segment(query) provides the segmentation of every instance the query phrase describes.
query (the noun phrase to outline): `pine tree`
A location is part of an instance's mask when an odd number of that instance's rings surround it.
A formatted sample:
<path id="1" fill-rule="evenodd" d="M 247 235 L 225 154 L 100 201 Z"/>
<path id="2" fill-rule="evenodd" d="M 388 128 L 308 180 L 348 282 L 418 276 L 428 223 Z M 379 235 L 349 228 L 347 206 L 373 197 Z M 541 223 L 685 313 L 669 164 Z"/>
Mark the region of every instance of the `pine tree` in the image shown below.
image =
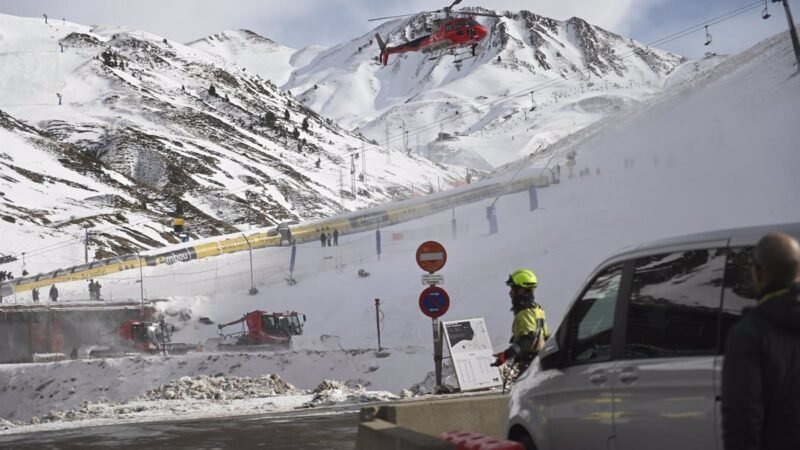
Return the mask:
<path id="1" fill-rule="evenodd" d="M 288 109 L 286 109 L 284 115 L 284 119 L 286 120 L 290 120 L 290 114 Z"/>
<path id="2" fill-rule="evenodd" d="M 309 122 L 307 117 L 305 117 L 302 122 L 302 129 L 307 131 L 309 128 Z"/>
<path id="3" fill-rule="evenodd" d="M 211 96 L 216 96 L 216 89 L 214 85 L 212 83 L 208 89 L 208 94 Z"/>

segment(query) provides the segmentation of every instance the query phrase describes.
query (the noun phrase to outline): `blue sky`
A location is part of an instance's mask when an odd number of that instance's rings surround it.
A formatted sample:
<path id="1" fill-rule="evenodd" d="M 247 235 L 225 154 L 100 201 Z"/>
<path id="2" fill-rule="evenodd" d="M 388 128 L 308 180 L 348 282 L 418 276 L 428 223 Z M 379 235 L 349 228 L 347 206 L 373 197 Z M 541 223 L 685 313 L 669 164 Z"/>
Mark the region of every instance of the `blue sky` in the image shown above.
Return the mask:
<path id="1" fill-rule="evenodd" d="M 231 0 L 223 2 L 216 0 L 1 0 L 0 13 L 39 17 L 45 12 L 50 16 L 88 25 L 95 24 L 123 25 L 152 32 L 184 43 L 227 29 L 247 28 L 292 48 L 301 48 L 310 44 L 329 46 L 370 31 L 377 24 L 366 20 L 371 17 L 407 13 L 441 8 L 447 2 L 440 0 Z M 517 11 L 524 9 L 561 20 L 577 16 L 616 33 L 644 42 L 650 42 L 744 5 L 752 4 L 754 0 L 464 0 L 460 6 L 484 6 L 492 9 Z M 773 17 L 765 21 L 760 19 L 760 8 L 712 28 L 713 44 L 705 48 L 701 32 L 660 47 L 692 57 L 700 57 L 704 52 L 731 53 L 743 50 L 758 41 L 788 27 L 781 5 L 769 3 Z M 789 0 L 796 19 L 800 16 L 800 0 Z"/>

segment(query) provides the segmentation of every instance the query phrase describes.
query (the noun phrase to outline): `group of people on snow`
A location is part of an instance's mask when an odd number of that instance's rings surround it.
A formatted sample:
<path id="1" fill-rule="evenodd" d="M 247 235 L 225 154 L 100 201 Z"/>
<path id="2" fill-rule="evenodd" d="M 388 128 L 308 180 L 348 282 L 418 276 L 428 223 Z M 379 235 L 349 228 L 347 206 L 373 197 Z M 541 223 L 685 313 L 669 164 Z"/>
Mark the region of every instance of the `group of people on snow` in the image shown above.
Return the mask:
<path id="1" fill-rule="evenodd" d="M 90 279 L 88 287 L 90 296 L 90 300 L 101 300 L 101 291 L 100 293 L 101 286 L 99 282 L 95 282 L 91 280 Z"/>
<path id="2" fill-rule="evenodd" d="M 335 229 L 327 234 L 323 231 L 320 235 L 320 239 L 322 247 L 338 246 L 338 240 L 339 234 L 337 229 Z"/>

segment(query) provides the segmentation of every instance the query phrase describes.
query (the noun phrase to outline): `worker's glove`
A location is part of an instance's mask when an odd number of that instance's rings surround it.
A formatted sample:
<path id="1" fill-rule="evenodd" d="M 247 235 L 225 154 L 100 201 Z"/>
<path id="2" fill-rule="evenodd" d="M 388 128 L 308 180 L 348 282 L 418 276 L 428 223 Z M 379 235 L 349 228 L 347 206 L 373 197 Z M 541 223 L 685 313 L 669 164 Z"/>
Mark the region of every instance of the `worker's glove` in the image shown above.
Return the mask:
<path id="1" fill-rule="evenodd" d="M 506 363 L 509 358 L 508 354 L 507 356 L 507 351 L 505 351 L 492 355 L 496 358 L 495 362 L 489 365 L 493 367 L 497 367 L 501 366 Z"/>

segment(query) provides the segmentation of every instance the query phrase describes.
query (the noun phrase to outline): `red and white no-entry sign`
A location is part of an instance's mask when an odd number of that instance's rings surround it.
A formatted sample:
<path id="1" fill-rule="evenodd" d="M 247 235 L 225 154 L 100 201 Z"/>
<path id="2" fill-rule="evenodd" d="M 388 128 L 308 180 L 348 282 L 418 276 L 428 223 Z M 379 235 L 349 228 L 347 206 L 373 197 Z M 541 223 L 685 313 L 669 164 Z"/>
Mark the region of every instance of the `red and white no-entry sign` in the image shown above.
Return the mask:
<path id="1" fill-rule="evenodd" d="M 443 245 L 435 241 L 426 241 L 419 246 L 416 253 L 416 260 L 419 267 L 423 270 L 432 273 L 441 269 L 445 264 L 447 260 L 447 254 Z"/>

